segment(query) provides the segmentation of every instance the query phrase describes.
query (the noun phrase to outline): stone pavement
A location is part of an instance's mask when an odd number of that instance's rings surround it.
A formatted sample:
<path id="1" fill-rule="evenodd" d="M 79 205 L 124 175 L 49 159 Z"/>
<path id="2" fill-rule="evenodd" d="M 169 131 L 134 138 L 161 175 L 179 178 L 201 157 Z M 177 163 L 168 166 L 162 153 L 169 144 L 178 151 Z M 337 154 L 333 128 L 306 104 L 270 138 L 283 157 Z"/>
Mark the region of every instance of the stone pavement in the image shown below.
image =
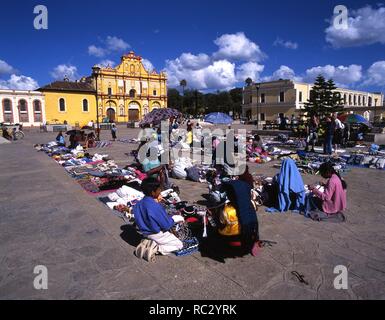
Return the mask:
<path id="1" fill-rule="evenodd" d="M 267 214 L 260 208 L 259 217 L 261 239 L 276 241 L 277 245 L 264 248 L 258 257 L 230 258 L 222 260 L 215 255 L 198 253 L 185 257 L 158 257 L 155 265 L 139 260 L 132 253 L 139 240 L 136 234 L 94 197 L 89 195 L 52 160 L 43 153 L 36 152 L 32 147 L 34 143 L 45 143 L 54 139 L 55 133 L 27 132 L 25 140 L 0 146 L 0 299 L 186 299 L 190 300 L 223 299 L 385 299 L 385 209 L 384 192 L 385 172 L 368 169 L 354 169 L 346 175 L 348 186 L 348 220 L 346 224 L 316 223 L 296 214 Z M 194 202 L 201 200 L 207 185 L 183 181 L 175 181 L 180 186 L 182 199 Z M 93 151 L 100 153 L 108 153 L 121 165 L 133 160 L 125 154 L 137 146 L 115 142 L 112 147 Z M 336 265 L 345 265 L 349 271 L 349 290 L 336 290 L 333 286 L 335 275 L 333 271 Z M 34 268 L 37 264 L 48 267 L 48 290 L 38 291 L 33 288 Z M 272 175 L 278 172 L 270 164 L 258 165 L 250 165 L 252 173 Z M 135 137 L 139 130 L 119 128 L 118 137 Z M 309 285 L 302 284 L 291 274 L 294 270 L 304 275 Z M 320 177 L 304 176 L 305 184 L 319 181 Z M 103 131 L 102 138 L 109 139 L 109 133 Z"/>

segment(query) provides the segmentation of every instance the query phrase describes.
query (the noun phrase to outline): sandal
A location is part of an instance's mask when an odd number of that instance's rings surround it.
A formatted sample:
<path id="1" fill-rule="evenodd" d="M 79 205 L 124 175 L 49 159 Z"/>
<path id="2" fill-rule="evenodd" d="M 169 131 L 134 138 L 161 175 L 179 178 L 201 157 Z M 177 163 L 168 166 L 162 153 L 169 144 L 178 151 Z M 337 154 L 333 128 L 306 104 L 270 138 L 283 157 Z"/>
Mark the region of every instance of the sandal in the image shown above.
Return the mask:
<path id="1" fill-rule="evenodd" d="M 151 242 L 151 240 L 147 239 L 143 239 L 140 243 L 136 248 L 135 253 L 136 257 L 139 257 L 137 258 L 142 259 L 145 253 L 145 251 L 147 247 Z"/>
<path id="2" fill-rule="evenodd" d="M 158 251 L 159 248 L 156 242 L 154 241 L 150 241 L 150 242 L 145 248 L 144 254 L 143 258 L 148 262 L 154 263 L 155 261 L 155 256 Z"/>

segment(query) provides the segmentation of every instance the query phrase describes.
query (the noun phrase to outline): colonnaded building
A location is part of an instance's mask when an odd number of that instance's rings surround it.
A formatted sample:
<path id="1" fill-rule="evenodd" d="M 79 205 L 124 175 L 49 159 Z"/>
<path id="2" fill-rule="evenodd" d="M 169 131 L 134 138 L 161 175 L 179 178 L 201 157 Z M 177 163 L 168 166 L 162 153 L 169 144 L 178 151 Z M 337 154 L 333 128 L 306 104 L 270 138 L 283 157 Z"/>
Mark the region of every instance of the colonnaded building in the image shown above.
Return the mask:
<path id="1" fill-rule="evenodd" d="M 143 116 L 154 109 L 167 107 L 167 77 L 165 73 L 152 70 L 146 70 L 142 62 L 142 58 L 131 52 L 126 55 L 122 56 L 120 64 L 114 68 L 108 66 L 102 68 L 98 66 L 93 66 L 91 76 L 82 78 L 78 81 L 73 82 L 66 79 L 48 84 L 34 91 L 0 90 L 0 122 L 22 123 L 27 126 L 38 125 L 44 122 L 51 123 L 67 123 L 73 126 L 82 126 L 88 124 L 92 119 L 95 123 L 98 117 L 100 122 L 111 121 L 118 123 L 141 120 Z"/>
<path id="2" fill-rule="evenodd" d="M 0 122 L 11 123 L 21 123 L 26 126 L 32 127 L 33 126 L 40 126 L 41 123 L 44 122 L 46 117 L 45 112 L 45 98 L 43 93 L 34 91 L 14 90 L 2 89 L 0 92 Z"/>
<path id="3" fill-rule="evenodd" d="M 290 117 L 292 115 L 301 116 L 306 102 L 308 101 L 313 85 L 289 80 L 279 80 L 275 81 L 258 83 L 253 83 L 249 86 L 243 87 L 243 98 L 242 111 L 243 117 L 253 120 L 258 120 L 262 123 L 276 120 L 280 114 Z M 339 92 L 344 103 L 344 111 L 362 115 L 370 121 L 382 119 L 385 115 L 384 102 L 384 95 L 381 93 L 374 93 L 338 88 L 335 90 Z"/>

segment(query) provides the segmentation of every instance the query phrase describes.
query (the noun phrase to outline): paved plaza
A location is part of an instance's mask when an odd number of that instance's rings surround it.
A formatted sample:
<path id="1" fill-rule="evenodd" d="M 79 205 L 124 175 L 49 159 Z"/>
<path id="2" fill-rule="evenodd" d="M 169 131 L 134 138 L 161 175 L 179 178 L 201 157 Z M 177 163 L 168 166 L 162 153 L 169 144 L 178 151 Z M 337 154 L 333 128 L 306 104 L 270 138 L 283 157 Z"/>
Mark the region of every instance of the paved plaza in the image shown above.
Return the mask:
<path id="1" fill-rule="evenodd" d="M 348 201 L 347 222 L 340 224 L 315 222 L 295 213 L 269 214 L 261 207 L 258 213 L 261 239 L 278 242 L 275 246 L 263 248 L 258 257 L 250 257 L 219 259 L 216 255 L 198 253 L 184 257 L 169 256 L 157 258 L 156 263 L 152 264 L 136 258 L 133 253 L 139 239 L 135 232 L 94 197 L 89 195 L 57 164 L 45 154 L 34 149 L 33 144 L 53 141 L 56 134 L 27 130 L 25 140 L 0 145 L 0 299 L 186 299 L 190 300 L 225 299 L 385 299 L 385 293 L 385 171 L 355 168 L 345 175 L 348 186 Z M 108 154 L 121 166 L 131 163 L 134 159 L 127 155 L 137 145 L 115 142 L 110 148 L 91 150 L 96 153 Z M 207 185 L 185 181 L 175 180 L 181 191 L 181 198 L 195 204 L 203 199 L 202 195 L 207 193 Z M 33 272 L 36 265 L 45 265 L 48 270 L 48 290 L 35 290 L 33 284 L 35 276 Z M 333 271 L 338 264 L 348 267 L 348 290 L 336 290 L 332 284 L 336 276 Z M 273 162 L 261 165 L 249 164 L 252 174 L 276 175 L 278 169 L 273 168 Z M 138 129 L 119 128 L 118 137 L 137 138 Z M 304 183 L 314 183 L 320 181 L 320 176 L 303 175 Z M 292 274 L 292 270 L 304 275 L 308 285 L 301 283 Z M 102 140 L 111 139 L 108 131 L 102 133 Z"/>

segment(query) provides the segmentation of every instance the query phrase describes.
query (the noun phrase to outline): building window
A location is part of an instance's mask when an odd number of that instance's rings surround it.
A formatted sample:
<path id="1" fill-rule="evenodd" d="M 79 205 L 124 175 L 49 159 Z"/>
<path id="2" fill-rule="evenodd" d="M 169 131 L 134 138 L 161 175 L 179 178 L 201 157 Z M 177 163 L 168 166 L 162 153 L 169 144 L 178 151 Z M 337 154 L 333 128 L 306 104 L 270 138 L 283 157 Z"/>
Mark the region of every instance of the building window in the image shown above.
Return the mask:
<path id="1" fill-rule="evenodd" d="M 265 93 L 261 93 L 261 103 L 265 103 Z"/>
<path id="2" fill-rule="evenodd" d="M 357 97 L 358 96 L 354 95 L 353 100 L 354 105 L 356 106 L 357 104 Z"/>
<path id="3" fill-rule="evenodd" d="M 344 94 L 344 103 L 346 106 L 347 102 L 347 96 L 348 95 Z"/>
<path id="4" fill-rule="evenodd" d="M 366 98 L 367 97 L 363 96 L 363 105 L 366 106 Z"/>
<path id="5" fill-rule="evenodd" d="M 303 98 L 303 94 L 302 91 L 299 91 L 299 102 L 302 102 Z"/>
<path id="6" fill-rule="evenodd" d="M 261 121 L 265 121 L 265 114 L 263 113 L 260 114 L 260 119 Z"/>
<path id="7" fill-rule="evenodd" d="M 361 105 L 361 96 L 358 96 L 358 105 Z"/>
<path id="8" fill-rule="evenodd" d="M 284 92 L 280 92 L 279 101 L 280 102 L 285 102 L 285 93 Z"/>
<path id="9" fill-rule="evenodd" d="M 349 95 L 349 106 L 353 105 L 352 104 L 352 95 Z"/>
<path id="10" fill-rule="evenodd" d="M 42 121 L 41 110 L 41 102 L 38 100 L 34 100 L 33 104 L 34 120 L 36 122 L 40 122 Z"/>
<path id="11" fill-rule="evenodd" d="M 126 116 L 125 115 L 125 112 L 124 107 L 120 107 L 119 111 L 119 115 L 122 117 Z"/>
<path id="12" fill-rule="evenodd" d="M 252 96 L 250 96 L 249 103 L 252 104 Z"/>
<path id="13" fill-rule="evenodd" d="M 60 98 L 59 101 L 59 110 L 60 112 L 64 112 L 66 111 L 66 107 L 65 100 L 64 98 Z"/>
<path id="14" fill-rule="evenodd" d="M 369 97 L 368 100 L 368 106 L 370 106 L 371 108 L 372 104 L 372 97 Z"/>
<path id="15" fill-rule="evenodd" d="M 4 122 L 11 123 L 13 123 L 13 119 L 12 104 L 11 100 L 7 99 L 4 99 L 3 102 L 3 114 Z"/>
<path id="16" fill-rule="evenodd" d="M 153 96 L 156 96 L 157 94 L 157 90 L 153 90 Z"/>
<path id="17" fill-rule="evenodd" d="M 83 112 L 88 112 L 89 111 L 88 106 L 88 100 L 86 99 L 84 99 L 82 104 L 83 106 Z"/>
<path id="18" fill-rule="evenodd" d="M 112 88 L 109 87 L 108 90 L 108 95 L 110 95 L 111 97 L 112 93 Z"/>
<path id="19" fill-rule="evenodd" d="M 28 108 L 27 101 L 23 99 L 19 101 L 18 110 L 19 108 L 19 122 L 26 123 L 24 122 L 29 122 L 28 115 Z"/>
<path id="20" fill-rule="evenodd" d="M 136 94 L 136 92 L 133 88 L 131 91 L 130 89 L 129 95 L 131 98 L 135 98 Z"/>

